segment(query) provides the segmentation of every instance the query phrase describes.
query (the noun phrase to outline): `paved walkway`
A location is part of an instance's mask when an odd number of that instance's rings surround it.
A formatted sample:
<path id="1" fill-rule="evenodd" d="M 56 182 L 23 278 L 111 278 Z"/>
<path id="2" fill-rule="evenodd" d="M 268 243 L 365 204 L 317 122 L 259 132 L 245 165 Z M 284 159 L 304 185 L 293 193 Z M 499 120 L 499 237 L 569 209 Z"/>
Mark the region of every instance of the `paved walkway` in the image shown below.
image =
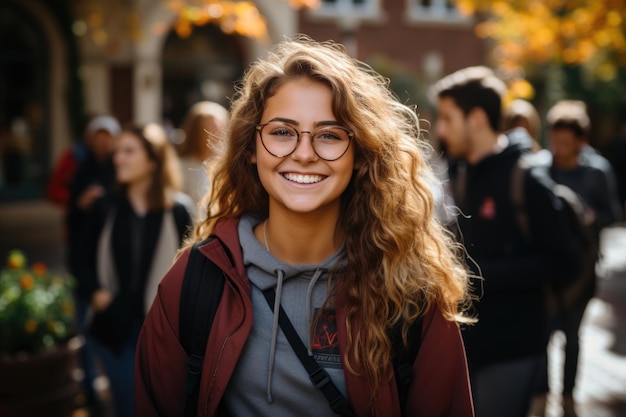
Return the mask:
<path id="1" fill-rule="evenodd" d="M 578 382 L 574 395 L 578 405 L 579 417 L 626 417 L 626 225 L 606 230 L 603 234 L 602 245 L 604 256 L 599 268 L 600 277 L 597 296 L 590 303 L 586 312 L 581 330 L 581 352 Z M 64 249 L 62 243 L 62 211 L 43 200 L 28 203 L 0 204 L 0 258 L 3 263 L 7 251 L 13 248 L 23 248 L 30 261 L 43 261 L 53 270 L 63 271 Z M 560 389 L 558 378 L 563 358 L 562 352 L 563 338 L 558 332 L 550 343 L 550 376 L 553 390 Z M 562 415 L 557 396 L 552 393 L 549 399 L 548 417 L 558 417 Z M 75 417 L 88 416 L 79 411 Z"/>
<path id="2" fill-rule="evenodd" d="M 579 370 L 574 396 L 577 403 L 579 417 L 626 417 L 626 325 L 626 248 L 626 225 L 605 230 L 602 237 L 603 258 L 598 270 L 600 276 L 596 297 L 589 303 L 581 328 L 581 351 L 579 361 Z M 551 388 L 553 392 L 562 388 L 559 378 L 562 371 L 563 356 L 562 349 L 564 338 L 562 334 L 558 333 L 553 337 L 549 348 Z M 558 395 L 550 394 L 547 417 L 558 417 L 562 415 Z"/>

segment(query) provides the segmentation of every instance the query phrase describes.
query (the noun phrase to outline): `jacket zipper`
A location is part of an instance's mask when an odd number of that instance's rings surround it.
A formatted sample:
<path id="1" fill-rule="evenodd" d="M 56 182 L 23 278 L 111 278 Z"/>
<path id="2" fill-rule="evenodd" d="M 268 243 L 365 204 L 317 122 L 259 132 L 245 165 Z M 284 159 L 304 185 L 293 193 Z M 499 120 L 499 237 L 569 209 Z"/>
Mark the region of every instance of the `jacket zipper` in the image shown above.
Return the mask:
<path id="1" fill-rule="evenodd" d="M 219 368 L 225 347 L 230 338 L 236 331 L 240 329 L 245 321 L 246 316 L 246 312 L 245 308 L 241 308 L 244 312 L 242 320 L 234 330 L 226 335 L 220 349 L 216 365 L 213 373 L 211 377 L 211 381 L 208 389 L 208 393 L 207 398 L 205 403 L 205 407 L 204 416 L 208 417 L 208 403 L 210 399 L 210 394 L 212 391 L 217 377 L 217 373 Z M 244 301 L 239 288 L 231 283 L 230 279 L 226 279 L 225 282 L 233 289 L 234 289 L 238 296 L 242 306 L 244 305 Z"/>

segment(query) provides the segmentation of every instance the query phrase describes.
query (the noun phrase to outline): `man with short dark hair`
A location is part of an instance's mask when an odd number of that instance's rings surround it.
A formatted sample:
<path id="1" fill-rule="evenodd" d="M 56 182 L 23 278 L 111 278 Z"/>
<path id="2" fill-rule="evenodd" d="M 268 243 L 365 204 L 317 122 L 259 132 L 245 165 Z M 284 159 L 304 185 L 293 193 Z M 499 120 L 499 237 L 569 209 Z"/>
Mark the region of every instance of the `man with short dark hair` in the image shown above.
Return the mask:
<path id="1" fill-rule="evenodd" d="M 511 195 L 512 177 L 519 159 L 530 153 L 531 139 L 522 128 L 507 136 L 501 132 L 503 98 L 507 87 L 490 69 L 481 66 L 462 69 L 440 80 L 430 90 L 437 107 L 436 133 L 452 161 L 450 174 L 452 192 L 461 213 L 457 218 L 459 238 L 468 252 L 468 265 L 476 274 L 474 289 L 479 300 L 474 304 L 479 323 L 463 329 L 477 417 L 526 417 L 532 392 L 535 371 L 546 346 L 546 312 L 543 293 L 545 285 L 555 278 L 556 263 L 562 262 L 575 268 L 561 239 L 567 233 L 566 218 L 558 199 L 552 194 L 549 178 L 533 168 L 523 171 L 523 191 L 530 239 L 518 223 Z"/>

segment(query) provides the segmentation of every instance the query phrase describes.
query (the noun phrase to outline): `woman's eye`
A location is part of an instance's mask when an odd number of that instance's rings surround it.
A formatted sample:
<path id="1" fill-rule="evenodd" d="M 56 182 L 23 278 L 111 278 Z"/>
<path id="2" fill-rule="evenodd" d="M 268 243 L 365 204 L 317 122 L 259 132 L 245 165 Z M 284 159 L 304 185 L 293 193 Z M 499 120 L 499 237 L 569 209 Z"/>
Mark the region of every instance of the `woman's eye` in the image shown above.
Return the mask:
<path id="1" fill-rule="evenodd" d="M 272 132 L 273 135 L 289 137 L 287 136 L 295 136 L 295 134 L 292 130 L 285 128 L 276 128 L 278 129 L 274 129 Z"/>
<path id="2" fill-rule="evenodd" d="M 317 133 L 316 133 L 315 137 L 320 140 L 328 141 L 343 140 L 342 135 L 338 132 L 334 130 L 324 130 Z"/>

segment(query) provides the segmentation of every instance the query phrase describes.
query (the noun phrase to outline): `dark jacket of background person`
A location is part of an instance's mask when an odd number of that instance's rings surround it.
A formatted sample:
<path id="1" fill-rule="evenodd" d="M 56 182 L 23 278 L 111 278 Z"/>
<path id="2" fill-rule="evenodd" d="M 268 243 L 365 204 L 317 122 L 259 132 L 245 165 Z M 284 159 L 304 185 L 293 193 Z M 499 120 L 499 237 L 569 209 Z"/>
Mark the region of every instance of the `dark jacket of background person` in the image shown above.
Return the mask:
<path id="1" fill-rule="evenodd" d="M 533 170 L 528 171 L 524 180 L 524 189 L 532 243 L 525 238 L 515 217 L 511 191 L 511 175 L 518 159 L 528 152 L 528 147 L 522 141 L 514 140 L 500 153 L 488 156 L 474 165 L 457 164 L 457 171 L 466 169 L 465 174 L 456 173 L 457 178 L 452 178 L 453 188 L 462 187 L 465 197 L 457 196 L 456 200 L 462 214 L 458 216 L 458 231 L 476 270 L 484 279 L 476 278 L 474 288 L 477 296 L 481 297 L 478 302 L 479 320 L 476 325 L 464 329 L 464 337 L 471 371 L 492 363 L 522 358 L 531 355 L 542 355 L 546 345 L 546 310 L 536 306 L 544 306 L 544 288 L 546 283 L 555 281 L 561 275 L 555 273 L 558 266 L 575 267 L 567 257 L 567 249 L 563 245 L 561 233 L 563 221 L 560 203 L 550 191 L 550 179 L 545 175 L 545 171 Z M 464 178 L 466 182 L 462 185 L 457 183 Z"/>
<path id="2" fill-rule="evenodd" d="M 622 131 L 617 134 L 613 139 L 610 145 L 607 155 L 611 163 L 616 176 L 616 182 L 617 180 L 621 208 L 623 215 L 626 215 L 626 123 L 624 123 L 622 127 Z"/>
<path id="3" fill-rule="evenodd" d="M 76 273 L 83 284 L 79 287 L 80 295 L 88 299 L 95 290 L 101 287 L 113 289 L 116 294 L 112 303 L 105 311 L 93 317 L 91 333 L 95 338 L 114 349 L 128 337 L 134 323 L 142 321 L 153 300 L 158 282 L 171 263 L 174 256 L 191 224 L 190 201 L 180 200 L 175 202 L 172 208 L 159 211 L 149 211 L 143 220 L 139 220 L 126 197 L 122 195 L 115 195 L 108 198 L 101 198 L 95 205 L 86 222 L 81 237 L 81 245 L 77 252 Z"/>
<path id="4" fill-rule="evenodd" d="M 111 191 L 115 181 L 115 172 L 112 160 L 113 144 L 114 139 L 120 132 L 120 126 L 115 118 L 106 115 L 94 117 L 87 125 L 84 136 L 85 152 L 73 174 L 69 186 L 65 219 L 68 265 L 70 270 L 75 276 L 74 266 L 76 259 L 76 250 L 80 248 L 81 244 L 80 238 L 85 219 L 96 198 L 91 199 L 90 204 L 86 205 L 81 201 L 86 193 L 94 194 L 92 189 L 99 187 L 99 195 L 102 196 Z M 79 291 L 83 284 L 77 275 Z M 103 135 L 103 131 L 108 132 L 109 136 Z"/>
<path id="5" fill-rule="evenodd" d="M 246 275 L 237 231 L 238 219 L 230 219 L 219 222 L 213 234 L 218 238 L 200 247 L 200 252 L 224 271 L 226 283 L 208 341 L 200 385 L 199 414 L 210 416 L 220 415 L 220 404 L 251 330 L 253 321 L 250 280 Z M 161 282 L 158 293 L 140 337 L 137 350 L 136 386 L 136 414 L 144 417 L 173 417 L 183 415 L 187 355 L 179 342 L 179 314 L 182 280 L 189 255 L 188 249 L 177 261 Z M 414 364 L 414 376 L 409 390 L 406 416 L 432 416 L 465 417 L 473 415 L 463 347 L 458 326 L 444 319 L 438 309 L 434 308 L 424 316 L 420 349 Z M 344 368 L 348 397 L 356 416 L 399 416 L 400 412 L 395 379 L 390 375 L 377 392 L 372 392 L 367 376 L 358 376 Z M 347 308 L 339 299 L 336 320 L 341 356 L 346 349 L 347 339 L 346 318 Z M 227 247 L 233 258 L 234 266 L 220 244 L 218 239 Z M 353 333 L 364 330 L 355 328 Z"/>
<path id="6" fill-rule="evenodd" d="M 594 148 L 587 144 L 582 149 L 579 158 L 579 164 L 584 167 L 593 172 L 592 177 L 598 180 L 597 189 L 593 190 L 593 180 L 588 180 L 583 187 L 586 188 L 578 193 L 589 203 L 596 213 L 596 220 L 598 231 L 617 221 L 621 220 L 624 214 L 622 205 L 619 200 L 619 184 L 616 173 L 612 166 L 610 161 L 601 154 Z M 603 198 L 601 194 L 609 194 Z M 578 192 L 578 188 L 572 188 Z"/>
<path id="7" fill-rule="evenodd" d="M 551 152 L 547 150 L 537 153 L 537 162 L 549 166 L 549 173 L 555 183 L 565 185 L 579 196 L 586 207 L 593 212 L 593 221 L 590 228 L 594 235 L 590 237 L 594 246 L 599 249 L 600 232 L 605 228 L 621 220 L 622 216 L 614 174 L 608 161 L 594 150 L 587 146 L 581 153 L 578 159 L 578 163 L 575 167 L 568 169 L 560 168 L 553 164 Z M 568 304 L 589 301 L 595 293 L 596 287 L 596 279 L 595 268 L 589 268 L 589 273 L 584 288 L 577 291 L 576 300 L 569 300 Z"/>
<path id="8" fill-rule="evenodd" d="M 559 169 L 553 166 L 550 170 L 552 178 L 558 183 L 567 186 L 581 196 L 584 201 L 593 211 L 595 215 L 595 221 L 593 224 L 593 229 L 595 233 L 593 237 L 595 247 L 599 249 L 600 234 L 601 230 L 606 227 L 611 225 L 621 219 L 621 213 L 619 210 L 619 203 L 617 199 L 617 191 L 609 187 L 606 176 L 603 171 L 588 165 L 581 165 L 571 170 Z M 590 268 L 590 276 L 584 287 L 577 302 L 588 301 L 594 296 L 596 289 L 596 279 L 595 268 Z"/>
<path id="9" fill-rule="evenodd" d="M 106 190 L 111 190 L 115 180 L 115 173 L 112 161 L 109 157 L 105 162 L 99 162 L 93 154 L 89 153 L 77 169 L 70 187 L 70 192 L 68 204 L 68 211 L 66 221 L 67 226 L 69 243 L 72 248 L 80 245 L 79 239 L 84 222 L 88 212 L 78 206 L 78 198 L 88 186 L 96 184 L 101 186 Z"/>

